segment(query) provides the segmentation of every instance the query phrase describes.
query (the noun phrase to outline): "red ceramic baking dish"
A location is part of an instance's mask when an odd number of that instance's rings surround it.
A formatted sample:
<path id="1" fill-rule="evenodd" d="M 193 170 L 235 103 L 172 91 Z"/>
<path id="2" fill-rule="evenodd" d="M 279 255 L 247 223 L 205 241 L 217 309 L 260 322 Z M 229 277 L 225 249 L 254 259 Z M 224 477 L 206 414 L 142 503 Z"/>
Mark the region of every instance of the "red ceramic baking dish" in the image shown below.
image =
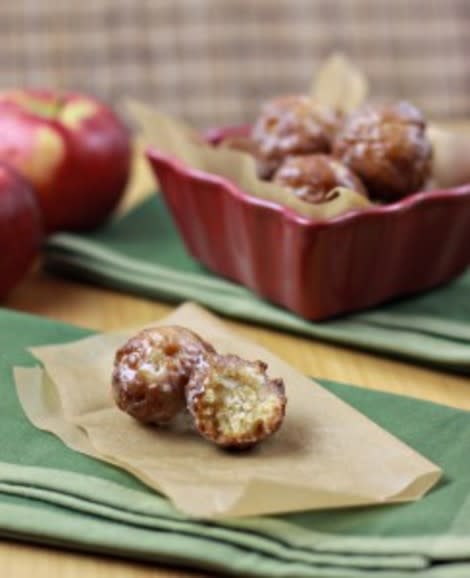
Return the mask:
<path id="1" fill-rule="evenodd" d="M 146 153 L 159 181 L 163 195 L 188 250 L 195 258 L 217 274 L 243 284 L 261 296 L 307 319 L 320 320 L 371 307 L 395 298 L 424 291 L 450 280 L 470 266 L 470 184 L 458 188 L 415 193 L 396 203 L 348 213 L 327 221 L 314 221 L 299 215 L 289 208 L 252 196 L 225 178 L 189 168 L 177 159 L 150 148 Z M 246 127 L 212 130 L 208 136 L 213 143 L 225 136 L 246 133 Z"/>

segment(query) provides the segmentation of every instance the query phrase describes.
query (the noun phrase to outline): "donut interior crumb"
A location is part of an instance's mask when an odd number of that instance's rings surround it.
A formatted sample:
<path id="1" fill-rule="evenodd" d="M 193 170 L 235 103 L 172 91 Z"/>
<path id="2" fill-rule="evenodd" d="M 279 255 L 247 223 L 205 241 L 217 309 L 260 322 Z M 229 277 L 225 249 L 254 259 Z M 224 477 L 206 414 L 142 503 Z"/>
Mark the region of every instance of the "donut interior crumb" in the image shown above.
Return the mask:
<path id="1" fill-rule="evenodd" d="M 274 388 L 266 386 L 265 376 L 251 367 L 233 369 L 228 367 L 223 374 L 218 373 L 216 377 L 212 376 L 210 385 L 205 387 L 205 391 L 200 401 L 205 429 L 214 431 L 208 433 L 216 433 L 216 437 L 237 440 L 241 443 L 252 443 L 277 429 L 278 416 L 281 412 L 279 396 Z"/>

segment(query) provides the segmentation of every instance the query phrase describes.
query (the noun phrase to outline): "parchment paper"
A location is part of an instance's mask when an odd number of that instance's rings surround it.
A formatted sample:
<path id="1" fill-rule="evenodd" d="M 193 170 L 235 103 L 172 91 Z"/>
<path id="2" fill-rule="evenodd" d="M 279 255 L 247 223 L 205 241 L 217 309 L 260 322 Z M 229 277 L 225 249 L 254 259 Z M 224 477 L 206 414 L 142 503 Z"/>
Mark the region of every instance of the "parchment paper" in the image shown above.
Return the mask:
<path id="1" fill-rule="evenodd" d="M 30 420 L 38 427 L 53 432 L 72 448 L 117 465 L 129 471 L 151 487 L 167 495 L 178 509 L 190 515 L 206 518 L 221 516 L 238 516 L 413 500 L 421 497 L 440 478 L 440 469 L 343 402 L 266 350 L 235 335 L 213 316 L 196 305 L 186 304 L 154 325 L 177 324 L 191 328 L 213 343 L 220 352 L 232 352 L 251 360 L 262 359 L 268 363 L 270 375 L 284 378 L 288 399 L 287 416 L 280 431 L 253 451 L 228 454 L 204 440 L 189 428 L 167 429 L 142 425 L 114 407 L 110 391 L 110 379 L 114 352 L 134 331 L 98 335 L 68 344 L 33 348 L 32 353 L 44 364 L 44 370 L 17 370 L 15 374 L 19 398 Z"/>
<path id="2" fill-rule="evenodd" d="M 362 104 L 367 98 L 369 91 L 369 87 L 367 79 L 363 73 L 342 53 L 333 53 L 322 65 L 312 81 L 310 89 L 310 93 L 313 97 L 324 105 L 329 106 L 344 113 L 349 113 Z"/>

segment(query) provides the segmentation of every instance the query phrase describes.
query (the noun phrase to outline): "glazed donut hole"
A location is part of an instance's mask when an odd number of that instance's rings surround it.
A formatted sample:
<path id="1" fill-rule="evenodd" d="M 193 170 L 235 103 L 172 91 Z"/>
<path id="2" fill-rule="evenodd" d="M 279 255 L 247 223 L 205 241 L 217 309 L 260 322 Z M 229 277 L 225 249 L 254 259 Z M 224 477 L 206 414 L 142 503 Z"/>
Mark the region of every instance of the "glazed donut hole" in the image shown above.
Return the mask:
<path id="1" fill-rule="evenodd" d="M 285 159 L 274 175 L 273 182 L 282 186 L 302 201 L 314 204 L 330 201 L 332 192 L 340 186 L 356 192 L 367 197 L 367 191 L 358 176 L 350 169 L 336 159 L 328 155 L 320 154 L 292 156 Z"/>
<path id="2" fill-rule="evenodd" d="M 392 202 L 400 199 L 425 187 L 431 175 L 432 145 L 426 133 L 426 123 L 421 111 L 405 101 L 393 104 L 377 105 L 368 105 L 352 113 L 336 136 L 332 153 L 360 177 L 373 199 L 385 202 Z"/>
<path id="3" fill-rule="evenodd" d="M 194 373 L 186 388 L 186 397 L 189 410 L 193 417 L 195 426 L 201 435 L 220 446 L 227 448 L 248 448 L 271 435 L 280 427 L 285 413 L 286 399 L 282 380 L 270 380 L 266 373 L 267 365 L 260 361 L 250 362 L 233 355 L 220 355 L 214 354 L 208 360 L 208 364 Z"/>
<path id="4" fill-rule="evenodd" d="M 331 108 L 321 105 L 309 96 L 305 95 L 289 95 L 272 99 L 264 104 L 259 115 L 252 128 L 251 137 L 258 147 L 260 159 L 276 168 L 286 156 L 291 155 L 318 153 L 326 153 L 330 151 L 334 134 L 340 121 L 340 115 Z"/>
<path id="5" fill-rule="evenodd" d="M 186 408 L 184 388 L 189 380 L 191 373 L 197 365 L 203 363 L 207 354 L 214 351 L 212 347 L 195 334 L 184 328 L 172 326 L 146 329 L 136 335 L 117 351 L 115 358 L 112 379 L 112 391 L 115 402 L 119 408 L 141 422 L 161 425 L 169 423 L 172 419 Z"/>

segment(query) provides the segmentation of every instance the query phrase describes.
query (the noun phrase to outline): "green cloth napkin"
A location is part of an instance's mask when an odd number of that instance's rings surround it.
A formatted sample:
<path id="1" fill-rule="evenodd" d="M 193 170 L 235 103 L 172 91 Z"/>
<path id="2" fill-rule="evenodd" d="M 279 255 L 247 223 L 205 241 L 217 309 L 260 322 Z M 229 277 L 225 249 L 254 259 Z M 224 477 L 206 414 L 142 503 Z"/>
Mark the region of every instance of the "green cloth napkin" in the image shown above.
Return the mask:
<path id="1" fill-rule="evenodd" d="M 384 394 L 327 382 L 323 385 L 443 468 L 445 477 L 428 496 L 418 502 L 399 505 L 298 513 L 283 516 L 205 522 L 189 519 L 175 511 L 169 502 L 120 469 L 74 452 L 52 435 L 34 428 L 26 418 L 17 399 L 12 376 L 12 366 L 34 366 L 36 362 L 25 347 L 75 340 L 90 333 L 85 330 L 36 317 L 0 309 L 0 534 L 7 537 L 132 558 L 202 568 L 214 575 L 308 578 L 410 577 L 445 578 L 470 576 L 470 413 L 390 394 Z"/>
<path id="2" fill-rule="evenodd" d="M 445 287 L 421 296 L 389 304 L 378 309 L 327 322 L 316 323 L 307 321 L 260 298 L 244 287 L 215 276 L 189 256 L 175 228 L 162 198 L 157 196 L 145 202 L 121 220 L 112 222 L 100 230 L 86 235 L 60 234 L 53 236 L 46 245 L 46 267 L 50 270 L 107 286 L 149 297 L 178 302 L 189 300 L 198 302 L 222 314 L 305 335 L 415 360 L 455 371 L 470 372 L 470 272 Z"/>

